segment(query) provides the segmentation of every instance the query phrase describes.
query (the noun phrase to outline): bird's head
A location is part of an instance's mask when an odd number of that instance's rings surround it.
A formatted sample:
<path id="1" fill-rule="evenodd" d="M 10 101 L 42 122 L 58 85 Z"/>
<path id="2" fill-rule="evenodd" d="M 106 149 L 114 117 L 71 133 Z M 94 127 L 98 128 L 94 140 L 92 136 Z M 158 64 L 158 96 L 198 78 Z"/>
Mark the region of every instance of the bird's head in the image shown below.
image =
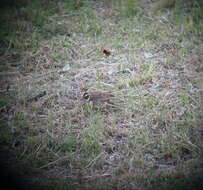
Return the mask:
<path id="1" fill-rule="evenodd" d="M 89 93 L 88 92 L 84 92 L 82 95 L 81 99 L 84 100 L 89 101 L 90 97 Z"/>

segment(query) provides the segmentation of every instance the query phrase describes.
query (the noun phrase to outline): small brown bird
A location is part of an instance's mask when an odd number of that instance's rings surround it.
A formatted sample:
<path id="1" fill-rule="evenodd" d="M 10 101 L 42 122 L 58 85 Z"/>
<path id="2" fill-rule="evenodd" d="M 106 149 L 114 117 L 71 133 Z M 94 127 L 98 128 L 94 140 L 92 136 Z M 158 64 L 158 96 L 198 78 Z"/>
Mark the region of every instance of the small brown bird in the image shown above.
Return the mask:
<path id="1" fill-rule="evenodd" d="M 106 56 L 110 56 L 112 53 L 108 50 L 104 48 L 101 48 L 101 50 Z"/>
<path id="2" fill-rule="evenodd" d="M 111 98 L 112 98 L 116 97 L 114 95 L 110 93 L 98 92 L 94 91 L 90 92 L 87 92 L 87 91 L 83 93 L 81 100 L 84 101 L 90 102 L 94 105 L 92 106 L 102 106 L 106 107 L 104 106 L 113 107 L 119 107 L 117 106 L 112 102 L 111 103 Z"/>

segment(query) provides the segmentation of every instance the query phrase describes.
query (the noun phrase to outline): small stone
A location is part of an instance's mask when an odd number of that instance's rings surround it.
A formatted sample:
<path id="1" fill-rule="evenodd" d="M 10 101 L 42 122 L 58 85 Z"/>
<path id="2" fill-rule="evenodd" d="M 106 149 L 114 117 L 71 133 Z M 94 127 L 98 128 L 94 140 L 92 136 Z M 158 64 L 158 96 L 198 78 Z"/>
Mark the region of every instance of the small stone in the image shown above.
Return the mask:
<path id="1" fill-rule="evenodd" d="M 154 55 L 151 53 L 146 53 L 148 52 L 144 53 L 144 57 L 147 58 L 152 58 Z"/>
<path id="2" fill-rule="evenodd" d="M 63 72 L 71 70 L 70 69 L 70 65 L 68 64 L 66 65 L 62 68 L 62 70 Z"/>

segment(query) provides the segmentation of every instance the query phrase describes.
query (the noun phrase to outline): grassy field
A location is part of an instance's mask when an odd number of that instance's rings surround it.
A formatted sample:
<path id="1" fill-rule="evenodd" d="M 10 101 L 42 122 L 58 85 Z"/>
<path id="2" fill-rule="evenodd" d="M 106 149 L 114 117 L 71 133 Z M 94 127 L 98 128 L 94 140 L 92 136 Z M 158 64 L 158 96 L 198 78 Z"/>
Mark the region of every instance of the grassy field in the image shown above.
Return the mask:
<path id="1" fill-rule="evenodd" d="M 150 0 L 136 1 L 131 0 L 73 1 L 32 1 L 26 0 L 13 6 L 6 6 L 1 9 L 0 27 L 0 105 L 1 123 L 0 128 L 1 164 L 15 180 L 19 178 L 22 186 L 37 189 L 55 189 L 59 190 L 76 189 L 92 189 L 96 190 L 111 189 L 142 189 L 165 189 L 170 190 L 201 189 L 203 178 L 203 162 L 202 158 L 203 136 L 203 39 L 202 27 L 203 23 L 196 24 L 194 17 L 182 18 L 176 14 L 177 10 L 172 8 L 153 12 L 151 8 L 153 4 Z M 95 91 L 114 95 L 111 101 L 115 103 L 117 107 L 110 107 L 100 104 L 96 106 L 91 102 L 87 102 L 80 100 L 85 88 L 90 92 Z M 110 56 L 106 56 L 102 48 L 110 52 Z"/>

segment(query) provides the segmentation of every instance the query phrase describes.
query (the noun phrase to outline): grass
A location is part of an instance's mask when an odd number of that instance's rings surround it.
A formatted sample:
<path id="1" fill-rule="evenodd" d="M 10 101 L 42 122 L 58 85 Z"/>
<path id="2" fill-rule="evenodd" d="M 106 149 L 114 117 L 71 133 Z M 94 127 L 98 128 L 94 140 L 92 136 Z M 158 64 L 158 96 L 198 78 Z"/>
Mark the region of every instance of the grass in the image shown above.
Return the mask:
<path id="1" fill-rule="evenodd" d="M 94 154 L 92 155 L 98 154 L 101 152 L 102 148 L 101 144 L 100 144 L 104 138 L 104 128 L 103 130 L 104 125 L 103 121 L 96 115 L 95 117 L 93 112 L 92 114 L 93 114 L 90 118 L 90 120 L 87 127 L 84 132 L 82 136 L 82 148 L 85 154 L 89 155 Z"/>
<path id="2" fill-rule="evenodd" d="M 200 189 L 202 167 L 201 163 L 202 147 L 202 99 L 201 52 L 202 47 L 201 36 L 194 31 L 183 30 L 180 26 L 171 21 L 173 10 L 167 10 L 154 14 L 150 12 L 142 1 L 84 1 L 80 0 L 73 4 L 69 1 L 48 1 L 44 3 L 37 1 L 29 1 L 30 4 L 20 4 L 18 9 L 14 7 L 5 8 L 1 20 L 0 39 L 1 47 L 0 57 L 1 63 L 0 84 L 0 104 L 1 122 L 0 131 L 2 154 L 7 154 L 9 149 L 15 156 L 9 156 L 10 166 L 15 165 L 15 160 L 19 162 L 22 173 L 32 185 L 37 184 L 42 189 L 185 189 Z M 111 99 L 118 107 L 109 109 L 102 104 L 95 108 L 91 103 L 81 102 L 82 88 L 86 88 L 90 91 L 108 92 L 116 96 Z M 105 48 L 111 52 L 112 56 L 105 56 L 100 49 Z M 63 70 L 64 66 L 69 69 Z"/>

